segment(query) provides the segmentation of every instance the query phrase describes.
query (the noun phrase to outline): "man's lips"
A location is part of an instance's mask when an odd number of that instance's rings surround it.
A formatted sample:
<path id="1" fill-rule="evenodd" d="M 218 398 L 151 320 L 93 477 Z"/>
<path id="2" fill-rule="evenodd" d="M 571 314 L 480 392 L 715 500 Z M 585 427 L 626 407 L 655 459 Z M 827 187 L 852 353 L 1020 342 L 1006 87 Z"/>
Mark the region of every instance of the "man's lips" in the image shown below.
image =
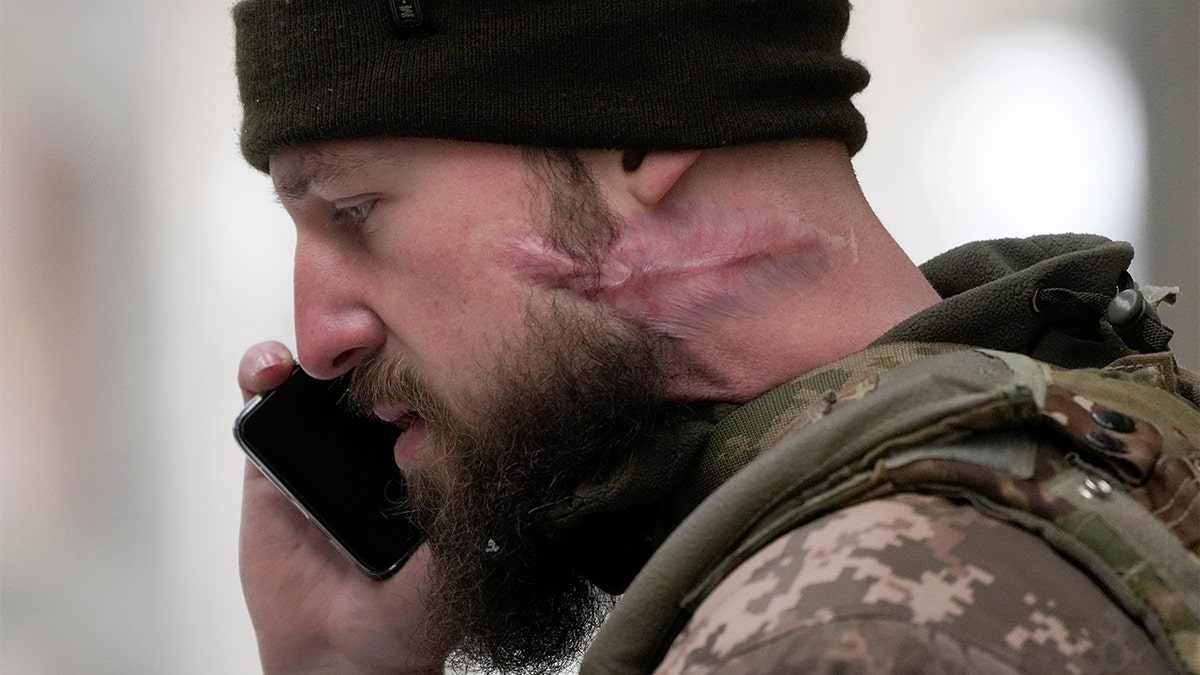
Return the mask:
<path id="1" fill-rule="evenodd" d="M 375 416 L 384 421 L 397 426 L 404 430 L 410 426 L 413 420 L 420 416 L 411 408 L 400 403 L 388 403 L 386 404 L 379 404 L 373 407 L 372 411 Z"/>
<path id="2" fill-rule="evenodd" d="M 372 410 L 373 414 L 382 420 L 398 427 L 401 431 L 394 447 L 394 455 L 397 466 L 403 470 L 412 464 L 424 440 L 425 434 L 425 421 L 416 411 L 409 407 L 398 403 L 375 405 Z"/>

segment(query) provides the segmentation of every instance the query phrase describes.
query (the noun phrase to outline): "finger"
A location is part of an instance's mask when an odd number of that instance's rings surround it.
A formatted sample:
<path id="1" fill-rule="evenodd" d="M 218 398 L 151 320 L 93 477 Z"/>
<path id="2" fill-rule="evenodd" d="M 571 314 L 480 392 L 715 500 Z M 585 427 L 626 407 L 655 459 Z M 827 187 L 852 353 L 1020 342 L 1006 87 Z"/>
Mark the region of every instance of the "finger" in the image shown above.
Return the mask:
<path id="1" fill-rule="evenodd" d="M 269 341 L 256 344 L 245 352 L 239 364 L 238 375 L 238 383 L 245 402 L 260 392 L 275 388 L 285 381 L 294 367 L 294 360 L 290 351 L 281 342 Z"/>

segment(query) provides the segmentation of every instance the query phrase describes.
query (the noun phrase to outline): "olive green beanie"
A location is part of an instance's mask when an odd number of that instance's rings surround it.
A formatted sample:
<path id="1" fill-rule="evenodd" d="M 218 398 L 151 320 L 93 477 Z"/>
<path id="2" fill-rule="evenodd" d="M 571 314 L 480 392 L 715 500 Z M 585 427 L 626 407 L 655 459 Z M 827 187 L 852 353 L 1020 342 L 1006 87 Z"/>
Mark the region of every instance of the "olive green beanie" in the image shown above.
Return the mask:
<path id="1" fill-rule="evenodd" d="M 391 135 L 430 137 L 555 147 L 638 149 L 687 149 L 798 137 L 830 137 L 843 140 L 853 154 L 866 141 L 865 121 L 849 100 L 868 83 L 865 68 L 840 53 L 850 11 L 847 0 L 245 0 L 234 8 L 237 72 L 244 114 L 240 148 L 251 165 L 266 172 L 271 153 L 280 148 L 320 140 Z"/>

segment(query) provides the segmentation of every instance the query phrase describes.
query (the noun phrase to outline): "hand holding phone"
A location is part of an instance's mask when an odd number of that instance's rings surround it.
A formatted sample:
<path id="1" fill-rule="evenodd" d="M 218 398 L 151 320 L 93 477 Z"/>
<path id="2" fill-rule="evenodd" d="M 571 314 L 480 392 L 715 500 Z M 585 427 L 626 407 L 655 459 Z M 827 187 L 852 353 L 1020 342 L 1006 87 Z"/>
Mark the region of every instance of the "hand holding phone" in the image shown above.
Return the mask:
<path id="1" fill-rule="evenodd" d="M 394 576 L 381 581 L 361 573 L 253 464 L 247 461 L 243 497 L 240 555 L 241 578 L 247 605 L 255 630 L 265 673 L 301 672 L 314 664 L 331 664 L 334 670 L 348 673 L 381 671 L 411 673 L 441 673 L 449 645 L 429 644 L 425 630 L 431 562 L 428 547 L 422 544 Z M 244 400 L 280 386 L 289 378 L 295 364 L 288 349 L 277 342 L 255 344 L 243 357 L 238 374 Z"/>

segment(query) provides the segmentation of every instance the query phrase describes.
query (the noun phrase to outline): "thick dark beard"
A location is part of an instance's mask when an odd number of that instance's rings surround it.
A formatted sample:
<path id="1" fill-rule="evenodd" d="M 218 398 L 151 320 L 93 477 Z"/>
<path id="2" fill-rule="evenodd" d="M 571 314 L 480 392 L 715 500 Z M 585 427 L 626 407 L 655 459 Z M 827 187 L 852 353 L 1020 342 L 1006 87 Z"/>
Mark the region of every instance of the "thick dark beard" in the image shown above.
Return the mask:
<path id="1" fill-rule="evenodd" d="M 436 563 L 429 636 L 438 644 L 457 644 L 454 662 L 506 672 L 556 672 L 576 658 L 612 602 L 583 578 L 546 537 L 543 515 L 548 507 L 570 497 L 578 486 L 605 476 L 662 427 L 662 382 L 654 340 L 639 330 L 573 305 L 570 311 L 555 307 L 527 318 L 529 342 L 490 373 L 487 389 L 471 420 L 457 419 L 400 363 L 374 362 L 358 369 L 354 392 L 360 401 L 401 400 L 416 404 L 427 421 L 435 466 L 408 476 L 415 519 L 427 532 Z"/>

